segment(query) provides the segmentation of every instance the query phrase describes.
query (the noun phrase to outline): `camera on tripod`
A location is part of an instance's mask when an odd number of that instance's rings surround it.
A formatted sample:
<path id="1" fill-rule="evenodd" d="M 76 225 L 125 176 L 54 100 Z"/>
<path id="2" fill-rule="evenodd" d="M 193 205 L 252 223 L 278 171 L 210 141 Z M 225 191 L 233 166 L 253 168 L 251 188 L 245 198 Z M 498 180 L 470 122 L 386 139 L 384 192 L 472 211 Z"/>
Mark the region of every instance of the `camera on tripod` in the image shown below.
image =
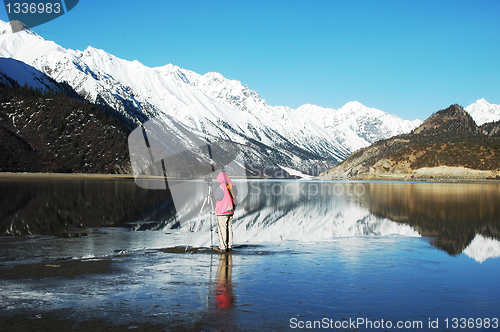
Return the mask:
<path id="1" fill-rule="evenodd" d="M 212 186 L 213 182 L 212 178 L 208 176 L 204 178 L 204 181 L 208 184 L 206 185 Z"/>
<path id="2" fill-rule="evenodd" d="M 210 228 L 211 248 L 213 248 L 213 225 L 212 223 L 216 217 L 215 212 L 213 201 L 213 179 L 209 176 L 205 176 L 203 180 L 207 183 L 208 189 L 207 195 L 206 195 L 200 210 L 198 214 L 198 218 L 194 225 L 195 226 L 190 226 L 190 230 L 191 234 L 187 245 L 184 251 L 187 251 L 192 238 L 193 233 L 197 228 L 198 225 L 201 221 L 201 215 L 204 208 L 207 204 L 210 208 L 210 218 L 209 216 L 210 224 Z"/>

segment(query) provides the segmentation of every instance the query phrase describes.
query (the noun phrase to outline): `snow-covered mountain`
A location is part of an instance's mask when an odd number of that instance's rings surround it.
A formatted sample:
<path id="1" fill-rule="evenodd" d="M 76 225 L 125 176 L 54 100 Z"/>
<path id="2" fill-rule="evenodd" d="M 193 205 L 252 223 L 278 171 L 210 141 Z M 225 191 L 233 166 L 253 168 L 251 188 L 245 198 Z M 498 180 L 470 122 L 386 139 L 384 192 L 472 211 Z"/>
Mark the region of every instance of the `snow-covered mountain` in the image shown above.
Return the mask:
<path id="1" fill-rule="evenodd" d="M 29 29 L 13 34 L 8 23 L 0 21 L 0 57 L 13 58 L 35 68 L 58 82 L 66 82 L 88 101 L 107 104 L 122 113 L 133 127 L 153 118 L 160 119 L 172 126 L 180 126 L 198 135 L 210 135 L 257 148 L 258 159 L 271 161 L 274 166 L 282 166 L 306 172 L 312 168 L 319 170 L 332 166 L 345 158 L 353 151 L 379 139 L 410 131 L 420 124 L 420 120 L 406 121 L 378 110 L 369 108 L 354 101 L 337 110 L 327 109 L 309 105 L 302 106 L 295 110 L 285 106 L 270 106 L 253 91 L 239 81 L 227 79 L 220 74 L 211 72 L 203 75 L 169 64 L 162 67 L 152 68 L 145 66 L 139 62 L 120 59 L 104 51 L 89 47 L 83 51 L 66 49 L 51 41 L 47 41 Z M 193 145 L 186 141 L 185 146 Z M 186 140 L 185 136 L 177 140 Z"/>
<path id="2" fill-rule="evenodd" d="M 356 101 L 351 101 L 339 109 L 324 108 L 314 105 L 306 104 L 293 111 L 293 112 L 311 120 L 320 126 L 336 140 L 340 144 L 346 147 L 353 152 L 361 148 L 368 146 L 378 140 L 409 132 L 420 125 L 422 121 L 417 119 L 412 121 L 405 120 L 377 109 L 367 107 Z"/>
<path id="3" fill-rule="evenodd" d="M 66 82 L 89 101 L 108 104 L 122 113 L 132 123 L 138 125 L 152 118 L 165 118 L 175 122 L 194 132 L 228 139 L 241 144 L 257 144 L 260 150 L 261 160 L 271 159 L 274 163 L 305 171 L 315 166 L 321 168 L 328 167 L 345 158 L 351 152 L 337 143 L 330 135 L 312 122 L 299 119 L 286 107 L 273 107 L 268 105 L 253 91 L 242 85 L 239 81 L 229 80 L 216 73 L 210 73 L 203 75 L 169 64 L 159 68 L 149 68 L 136 61 L 126 61 L 100 50 L 90 47 L 83 51 L 65 49 L 50 41 L 45 40 L 30 30 L 13 34 L 9 32 L 10 26 L 2 21 L 0 28 L 0 56 L 17 59 L 35 68 L 59 82 Z M 267 147 L 273 151 L 271 158 L 265 154 L 269 153 Z M 186 146 L 192 145 L 186 142 Z"/>
<path id="4" fill-rule="evenodd" d="M 321 127 L 339 143 L 353 152 L 361 148 L 366 147 L 378 140 L 387 138 L 401 134 L 408 133 L 422 124 L 422 120 L 404 120 L 396 116 L 374 108 L 370 108 L 356 101 L 351 101 L 339 109 L 325 108 L 309 104 L 304 105 L 292 111 L 294 114 L 310 120 Z M 491 104 L 484 99 L 480 99 L 464 109 L 472 116 L 478 126 L 483 124 L 500 120 L 500 105 Z"/>
<path id="5" fill-rule="evenodd" d="M 15 81 L 26 83 L 27 85 L 45 92 L 50 89 L 56 91 L 60 90 L 59 89 L 58 85 L 46 75 L 41 75 L 39 71 L 21 61 L 9 58 L 2 58 L 0 62 L 0 82 L 11 85 L 10 84 L 9 80 L 15 77 Z"/>
<path id="6" fill-rule="evenodd" d="M 466 107 L 465 106 L 465 111 L 469 113 L 475 121 L 478 126 L 481 126 L 482 124 L 496 121 L 500 120 L 500 105 L 495 104 L 491 104 L 483 98 L 477 101 Z"/>

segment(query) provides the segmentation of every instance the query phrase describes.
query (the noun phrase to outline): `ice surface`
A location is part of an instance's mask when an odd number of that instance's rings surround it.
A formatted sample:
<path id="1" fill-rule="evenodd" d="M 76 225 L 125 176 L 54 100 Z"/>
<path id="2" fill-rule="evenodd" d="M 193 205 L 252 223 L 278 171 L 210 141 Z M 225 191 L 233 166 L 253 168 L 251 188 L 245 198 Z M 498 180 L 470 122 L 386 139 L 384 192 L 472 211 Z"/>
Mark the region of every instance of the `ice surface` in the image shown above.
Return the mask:
<path id="1" fill-rule="evenodd" d="M 107 231 L 106 238 L 118 248 L 131 249 L 146 244 L 146 248 L 134 250 L 112 256 L 114 272 L 107 274 L 90 274 L 71 279 L 58 278 L 2 280 L 0 305 L 3 315 L 23 313 L 42 316 L 49 312 L 78 321 L 100 319 L 112 324 L 149 323 L 188 327 L 202 324 L 209 330 L 229 326 L 229 330 L 287 330 L 291 319 L 314 320 L 328 317 L 336 321 L 361 318 L 377 320 L 413 320 L 426 322 L 438 317 L 441 321 L 450 316 L 493 317 L 500 309 L 497 276 L 500 268 L 498 264 L 485 266 L 468 264 L 469 260 L 452 257 L 431 247 L 426 241 L 416 237 L 392 236 L 376 237 L 372 236 L 339 238 L 317 242 L 285 241 L 256 246 L 239 246 L 229 255 L 169 253 L 155 248 L 162 236 L 167 244 L 178 235 L 161 232 L 130 232 L 126 237 L 118 228 Z M 97 234 L 90 234 L 86 241 L 101 245 L 107 243 Z M 221 291 L 229 302 L 227 306 L 220 306 Z M 60 246 L 58 250 L 71 250 L 72 244 Z"/>
<path id="2" fill-rule="evenodd" d="M 16 241 L 0 241 L 0 310 L 4 316 L 19 314 L 36 317 L 50 313 L 79 322 L 98 318 L 112 324 L 145 323 L 164 324 L 170 329 L 187 330 L 202 326 L 204 330 L 282 331 L 290 329 L 290 319 L 317 320 L 327 317 L 335 321 L 356 319 L 427 322 L 438 318 L 442 325 L 448 317 L 495 317 L 500 310 L 498 279 L 500 264 L 497 242 L 477 235 L 463 255 L 450 254 L 434 246 L 432 238 L 420 237 L 417 231 L 405 223 L 375 216 L 366 208 L 368 195 L 400 195 L 400 191 L 363 191 L 363 183 L 351 182 L 281 181 L 250 181 L 248 194 L 238 207 L 234 222 L 235 248 L 231 253 L 220 255 L 208 250 L 182 252 L 191 235 L 188 222 L 179 225 L 172 221 L 163 221 L 168 227 L 160 231 L 131 231 L 125 228 L 102 228 L 85 230 L 86 236 L 75 238 L 59 238 L 51 236 L 37 236 Z M 207 188 L 203 180 L 186 185 L 186 199 L 177 212 L 195 220 Z M 99 273 L 82 273 L 71 277 L 57 276 L 57 269 L 63 269 L 65 264 L 96 262 L 109 261 L 110 271 Z M 9 278 L 8 269 L 40 263 L 56 276 Z M 199 217 L 204 220 L 193 235 L 192 246 L 210 246 L 210 230 L 207 211 Z M 431 195 L 432 188 L 425 188 L 426 196 L 435 204 L 442 204 Z M 417 219 L 432 223 L 432 215 Z M 454 189 L 463 194 L 462 185 Z M 464 227 L 459 222 L 450 227 Z M 413 197 L 419 197 L 413 187 Z M 392 213 L 402 218 L 404 213 Z M 457 234 L 470 233 L 465 229 Z M 436 209 L 446 216 L 445 210 Z M 470 220 L 467 225 L 476 227 Z M 447 330 L 443 324 L 439 330 Z M 370 183 L 371 187 L 382 185 Z"/>

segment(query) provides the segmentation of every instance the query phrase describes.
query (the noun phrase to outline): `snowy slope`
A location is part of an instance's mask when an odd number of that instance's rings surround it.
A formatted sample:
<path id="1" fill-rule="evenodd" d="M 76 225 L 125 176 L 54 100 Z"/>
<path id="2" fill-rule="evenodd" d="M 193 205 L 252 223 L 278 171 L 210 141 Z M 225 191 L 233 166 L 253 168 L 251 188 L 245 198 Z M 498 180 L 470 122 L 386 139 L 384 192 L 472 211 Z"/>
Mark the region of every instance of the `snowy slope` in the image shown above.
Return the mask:
<path id="1" fill-rule="evenodd" d="M 465 109 L 472 117 L 475 121 L 478 126 L 479 126 L 485 123 L 492 122 L 500 120 L 500 105 L 492 104 L 488 102 L 483 98 L 468 106 Z"/>
<path id="2" fill-rule="evenodd" d="M 27 85 L 45 92 L 49 89 L 51 89 L 58 92 L 59 88 L 48 76 L 43 74 L 39 71 L 23 62 L 9 58 L 0 58 L 0 82 L 9 84 L 9 78 L 14 78 L 20 86 Z"/>
<path id="3" fill-rule="evenodd" d="M 236 80 L 227 79 L 220 74 L 212 72 L 202 75 L 170 64 L 155 68 L 145 66 L 139 62 L 120 59 L 104 51 L 90 47 L 82 51 L 65 49 L 51 41 L 47 41 L 30 30 L 14 34 L 10 33 L 10 24 L 0 21 L 0 56 L 20 60 L 46 74 L 58 82 L 66 82 L 89 101 L 108 104 L 119 111 L 132 123 L 137 125 L 153 118 L 179 124 L 195 133 L 216 136 L 256 148 L 261 159 L 271 159 L 275 166 L 279 165 L 303 171 L 312 166 L 322 168 L 331 166 L 347 157 L 352 151 L 368 145 L 376 140 L 411 131 L 420 121 L 406 121 L 376 109 L 369 108 L 357 102 L 351 102 L 337 110 L 305 105 L 295 110 L 285 106 L 270 106 L 253 91 Z"/>
<path id="4" fill-rule="evenodd" d="M 378 140 L 409 132 L 420 125 L 423 122 L 419 120 L 408 121 L 374 108 L 369 108 L 358 102 L 354 101 L 348 103 L 339 109 L 324 108 L 314 105 L 307 104 L 300 107 L 294 111 L 295 114 L 310 119 L 323 128 L 328 133 L 335 138 L 337 142 L 352 151 L 368 146 Z"/>
<path id="5" fill-rule="evenodd" d="M 281 155 L 279 162 L 294 168 L 302 168 L 308 165 L 301 162 L 311 159 L 326 160 L 335 163 L 345 158 L 351 152 L 341 146 L 327 133 L 313 123 L 296 118 L 288 107 L 271 107 L 254 92 L 242 85 L 239 81 L 229 80 L 216 73 L 201 75 L 170 64 L 156 68 L 149 68 L 136 61 L 126 61 L 100 50 L 90 47 L 83 51 L 68 50 L 42 38 L 29 30 L 14 34 L 8 32 L 10 26 L 2 21 L 0 25 L 0 56 L 14 58 L 31 65 L 59 82 L 66 82 L 87 99 L 92 102 L 105 102 L 121 112 L 132 122 L 139 124 L 155 117 L 172 119 L 195 132 L 207 134 L 228 139 L 244 144 L 250 140 L 269 146 L 277 150 Z"/>

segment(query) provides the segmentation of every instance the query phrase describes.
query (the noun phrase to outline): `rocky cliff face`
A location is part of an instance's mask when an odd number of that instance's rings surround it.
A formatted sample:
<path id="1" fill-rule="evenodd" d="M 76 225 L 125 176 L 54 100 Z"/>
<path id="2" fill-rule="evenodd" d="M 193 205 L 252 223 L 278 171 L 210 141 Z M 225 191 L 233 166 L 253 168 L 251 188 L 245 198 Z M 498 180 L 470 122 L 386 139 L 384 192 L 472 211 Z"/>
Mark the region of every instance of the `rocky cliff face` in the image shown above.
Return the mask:
<path id="1" fill-rule="evenodd" d="M 500 137 L 500 121 L 498 121 L 494 122 L 486 123 L 480 126 L 479 128 L 482 134 L 487 136 L 494 137 Z"/>

